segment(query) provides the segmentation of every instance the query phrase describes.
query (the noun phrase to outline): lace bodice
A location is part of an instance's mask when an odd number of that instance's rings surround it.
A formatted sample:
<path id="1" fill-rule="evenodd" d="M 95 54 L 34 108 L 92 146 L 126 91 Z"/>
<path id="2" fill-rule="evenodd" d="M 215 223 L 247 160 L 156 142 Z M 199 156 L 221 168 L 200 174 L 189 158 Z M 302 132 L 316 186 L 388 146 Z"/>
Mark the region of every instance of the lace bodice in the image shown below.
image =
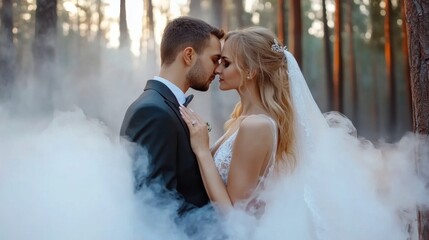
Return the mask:
<path id="1" fill-rule="evenodd" d="M 230 164 L 232 159 L 233 145 L 237 135 L 238 131 L 237 130 L 223 142 L 216 151 L 214 155 L 214 161 L 220 175 L 225 185 L 226 185 L 230 168 Z M 271 159 L 264 174 L 262 178 L 266 177 L 272 169 L 274 165 L 275 152 L 277 148 L 277 136 L 276 125 L 273 119 L 267 117 L 273 125 L 273 131 L 274 143 L 272 155 Z M 264 114 L 260 116 L 265 116 Z"/>
<path id="2" fill-rule="evenodd" d="M 238 130 L 236 130 L 228 139 L 221 144 L 215 153 L 214 158 L 215 164 L 222 179 L 225 185 L 227 182 L 232 156 L 232 147 L 238 132 Z"/>

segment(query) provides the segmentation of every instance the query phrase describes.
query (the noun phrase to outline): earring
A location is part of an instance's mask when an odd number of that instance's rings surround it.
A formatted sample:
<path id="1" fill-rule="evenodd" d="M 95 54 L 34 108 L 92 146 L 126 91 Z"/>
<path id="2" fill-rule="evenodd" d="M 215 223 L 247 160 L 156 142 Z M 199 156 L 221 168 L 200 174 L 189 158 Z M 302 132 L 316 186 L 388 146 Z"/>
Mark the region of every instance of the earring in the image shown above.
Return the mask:
<path id="1" fill-rule="evenodd" d="M 249 76 L 245 77 L 250 80 L 252 78 Z"/>

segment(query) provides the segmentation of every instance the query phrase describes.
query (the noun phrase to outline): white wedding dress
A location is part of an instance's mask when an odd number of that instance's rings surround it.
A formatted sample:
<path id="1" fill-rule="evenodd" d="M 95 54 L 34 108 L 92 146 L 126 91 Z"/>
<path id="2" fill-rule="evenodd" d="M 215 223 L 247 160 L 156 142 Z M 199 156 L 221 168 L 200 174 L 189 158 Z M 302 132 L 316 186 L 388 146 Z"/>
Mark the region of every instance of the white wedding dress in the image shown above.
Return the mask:
<path id="1" fill-rule="evenodd" d="M 260 178 L 257 185 L 249 198 L 242 201 L 238 204 L 235 205 L 240 208 L 245 209 L 250 214 L 255 216 L 259 216 L 263 213 L 265 205 L 264 200 L 260 199 L 259 195 L 264 188 L 264 184 L 266 179 L 270 176 L 274 168 L 275 162 L 275 158 L 277 146 L 277 129 L 275 121 L 271 118 L 265 115 L 260 114 L 259 116 L 267 119 L 271 123 L 272 127 L 273 141 L 274 143 L 271 153 L 270 159 L 263 174 Z M 220 175 L 225 185 L 227 185 L 228 178 L 233 151 L 233 145 L 239 130 L 239 127 L 234 133 L 230 135 L 227 139 L 220 144 L 214 155 L 214 161 Z M 217 141 L 221 141 L 224 139 L 221 138 Z"/>

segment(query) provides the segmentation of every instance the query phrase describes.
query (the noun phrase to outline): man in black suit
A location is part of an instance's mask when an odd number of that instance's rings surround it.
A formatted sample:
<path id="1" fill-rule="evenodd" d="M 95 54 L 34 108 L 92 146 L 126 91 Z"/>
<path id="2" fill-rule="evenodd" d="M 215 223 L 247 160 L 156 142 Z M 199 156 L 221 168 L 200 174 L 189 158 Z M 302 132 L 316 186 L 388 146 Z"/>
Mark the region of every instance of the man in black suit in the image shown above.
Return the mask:
<path id="1" fill-rule="evenodd" d="M 173 194 L 183 201 L 178 210 L 179 214 L 185 213 L 192 209 L 206 205 L 209 200 L 202 181 L 197 161 L 190 145 L 189 131 L 179 112 L 179 104 L 185 105 L 186 98 L 185 93 L 190 88 L 201 91 L 207 91 L 211 82 L 215 76 L 214 71 L 220 58 L 221 50 L 220 39 L 225 35 L 223 31 L 208 24 L 201 20 L 188 17 L 180 17 L 168 23 L 164 31 L 161 46 L 161 67 L 159 75 L 148 81 L 143 93 L 137 100 L 133 102 L 126 112 L 122 125 L 120 134 L 132 142 L 136 143 L 148 152 L 148 170 L 134 167 L 135 185 L 136 192 L 146 185 L 161 184 L 168 196 Z"/>

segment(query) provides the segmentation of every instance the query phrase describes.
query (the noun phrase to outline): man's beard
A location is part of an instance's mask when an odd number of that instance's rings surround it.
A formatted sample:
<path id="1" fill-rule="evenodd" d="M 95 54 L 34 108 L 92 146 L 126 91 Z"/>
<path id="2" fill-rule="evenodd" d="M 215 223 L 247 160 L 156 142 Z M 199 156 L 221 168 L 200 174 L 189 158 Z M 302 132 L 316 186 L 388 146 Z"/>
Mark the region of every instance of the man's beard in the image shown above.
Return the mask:
<path id="1" fill-rule="evenodd" d="M 209 89 L 209 85 L 210 83 L 206 77 L 205 74 L 204 70 L 202 66 L 201 61 L 199 58 L 193 67 L 192 67 L 186 77 L 186 78 L 190 84 L 190 88 L 200 91 L 206 91 Z"/>

